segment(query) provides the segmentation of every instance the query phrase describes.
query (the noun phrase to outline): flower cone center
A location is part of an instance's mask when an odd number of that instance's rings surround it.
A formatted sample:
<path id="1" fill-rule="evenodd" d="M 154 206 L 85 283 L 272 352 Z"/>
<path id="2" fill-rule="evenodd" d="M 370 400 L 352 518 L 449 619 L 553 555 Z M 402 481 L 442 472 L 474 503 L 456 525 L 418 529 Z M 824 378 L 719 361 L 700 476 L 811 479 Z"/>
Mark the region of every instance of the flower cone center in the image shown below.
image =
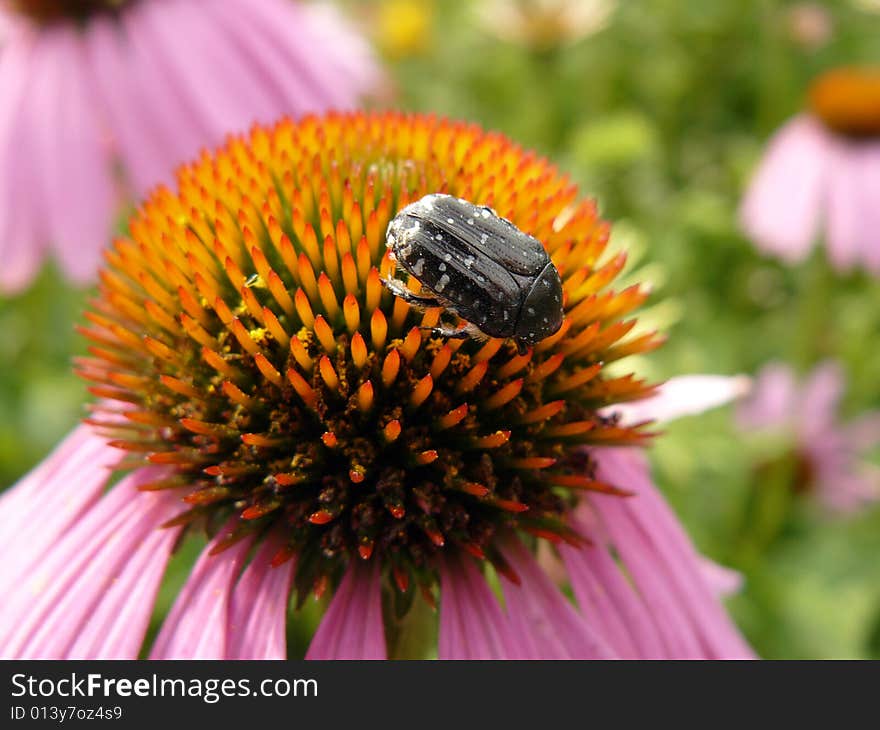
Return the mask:
<path id="1" fill-rule="evenodd" d="M 809 107 L 823 122 L 831 130 L 844 135 L 856 137 L 869 137 L 880 135 L 880 68 L 845 68 L 827 72 L 816 79 L 809 90 Z"/>
<path id="2" fill-rule="evenodd" d="M 73 20 L 83 20 L 96 13 L 117 10 L 131 0 L 11 0 L 12 9 L 40 23 L 49 23 L 64 19 Z"/>
<path id="3" fill-rule="evenodd" d="M 378 559 L 401 596 L 417 583 L 429 590 L 436 581 L 436 559 L 443 550 L 463 550 L 506 569 L 494 542 L 499 531 L 514 529 L 555 541 L 579 541 L 566 525 L 565 512 L 577 493 L 590 489 L 619 494 L 615 486 L 597 483 L 581 444 L 641 444 L 649 434 L 597 414 L 605 405 L 644 396 L 650 389 L 638 379 L 608 377 L 603 364 L 660 344 L 653 334 L 626 338 L 636 321 L 620 319 L 645 299 L 637 286 L 617 292 L 607 287 L 625 263 L 623 257 L 601 258 L 609 230 L 589 201 L 578 201 L 574 187 L 547 164 L 495 134 L 426 117 L 387 114 L 333 116 L 259 129 L 179 172 L 179 193 L 159 189 L 131 221 L 131 238 L 116 241 L 101 277 L 100 297 L 88 315 L 92 357 L 79 364 L 95 395 L 116 403 L 125 427 L 99 414 L 95 419 L 129 455 L 124 465 L 166 464 L 171 476 L 145 488 L 182 488 L 180 524 L 212 530 L 237 515 L 230 541 L 280 530 L 288 541 L 276 561 L 297 555 L 297 589 L 301 598 L 336 581 L 349 561 Z M 438 308 L 419 311 L 389 293 L 379 281 L 395 273 L 384 243 L 388 221 L 406 204 L 431 192 L 448 192 L 488 206 L 544 242 L 565 283 L 566 324 L 523 356 L 511 341 L 440 340 L 429 329 L 449 314 Z"/>

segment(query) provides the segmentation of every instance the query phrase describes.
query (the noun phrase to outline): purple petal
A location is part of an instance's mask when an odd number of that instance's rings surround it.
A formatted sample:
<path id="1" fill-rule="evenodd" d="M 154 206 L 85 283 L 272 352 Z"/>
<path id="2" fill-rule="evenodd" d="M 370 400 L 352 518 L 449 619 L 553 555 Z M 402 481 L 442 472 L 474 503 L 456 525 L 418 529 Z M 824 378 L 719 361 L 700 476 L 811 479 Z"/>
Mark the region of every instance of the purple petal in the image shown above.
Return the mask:
<path id="1" fill-rule="evenodd" d="M 867 196 L 862 145 L 839 140 L 832 147 L 828 165 L 827 240 L 828 255 L 832 264 L 840 271 L 850 271 L 862 258 L 863 237 L 876 235 L 874 231 L 868 232 L 869 219 L 873 216 L 876 199 Z"/>
<path id="2" fill-rule="evenodd" d="M 84 33 L 88 58 L 95 90 L 112 136 L 112 142 L 124 164 L 125 172 L 137 194 L 142 194 L 156 184 L 170 176 L 168 154 L 161 127 L 152 123 L 152 115 L 155 111 L 148 108 L 148 102 L 135 92 L 136 87 L 130 68 L 132 51 L 128 48 L 126 36 L 120 24 L 108 17 L 100 16 L 91 21 Z"/>
<path id="3" fill-rule="evenodd" d="M 823 183 L 833 141 L 819 124 L 810 117 L 802 115 L 794 118 L 778 131 L 770 142 L 766 153 L 752 179 L 740 211 L 741 224 L 760 249 L 791 262 L 803 260 L 809 252 L 816 235 L 821 207 L 825 192 Z"/>
<path id="4" fill-rule="evenodd" d="M 497 600 L 489 588 L 481 572 L 469 557 L 452 555 L 440 563 L 441 590 L 438 655 L 440 659 L 509 659 L 508 648 L 514 641 Z"/>
<path id="5" fill-rule="evenodd" d="M 42 211 L 34 210 L 41 198 L 37 193 L 38 186 L 33 163 L 36 132 L 31 123 L 31 90 L 34 78 L 33 73 L 35 65 L 42 63 L 45 45 L 34 41 L 27 34 L 13 38 L 0 54 L 0 262 L 0 289 L 10 294 L 21 290 L 31 281 L 40 265 L 46 245 Z"/>
<path id="6" fill-rule="evenodd" d="M 79 519 L 28 573 L 5 602 L 0 629 L 4 634 L 0 642 L 0 656 L 23 658 L 66 658 L 80 637 L 93 648 L 111 651 L 129 651 L 128 657 L 133 659 L 142 640 L 152 608 L 152 601 L 168 555 L 168 551 L 154 550 L 143 553 L 143 546 L 157 531 L 157 527 L 179 510 L 176 495 L 137 491 L 139 485 L 157 477 L 157 469 L 143 469 L 128 476 Z M 131 623 L 95 624 L 96 616 L 126 607 L 113 582 L 125 583 L 145 599 L 136 607 L 129 607 Z M 147 575 L 132 574 L 129 560 L 143 560 Z M 96 647 L 95 632 L 111 631 L 114 635 Z"/>
<path id="7" fill-rule="evenodd" d="M 529 659 L 579 659 L 612 658 L 616 655 L 611 648 L 579 614 L 543 571 L 528 550 L 515 537 L 506 542 L 502 548 L 503 555 L 520 579 L 520 585 L 516 585 L 503 576 L 501 580 L 510 627 L 509 633 L 519 639 L 518 646 L 512 648 L 512 658 Z"/>
<path id="8" fill-rule="evenodd" d="M 307 651 L 306 659 L 387 659 L 381 601 L 381 579 L 378 560 L 366 562 L 354 559 L 337 589 Z"/>
<path id="9" fill-rule="evenodd" d="M 737 571 L 722 565 L 700 554 L 698 559 L 703 576 L 711 591 L 717 596 L 721 598 L 738 593 L 742 588 L 744 580 L 743 575 Z"/>
<path id="10" fill-rule="evenodd" d="M 223 659 L 226 655 L 226 640 L 229 624 L 229 608 L 231 595 L 250 546 L 250 539 L 244 539 L 216 555 L 210 554 L 214 547 L 229 534 L 222 529 L 203 551 L 195 565 L 164 622 L 150 653 L 150 659 Z"/>
<path id="11" fill-rule="evenodd" d="M 0 552 L 4 557 L 0 565 L 0 595 L 8 595 L 14 586 L 20 583 L 23 576 L 44 560 L 45 553 L 88 512 L 97 501 L 110 476 L 110 468 L 121 459 L 121 451 L 107 445 L 106 439 L 97 435 L 90 426 L 79 426 L 39 465 L 12 487 L 0 496 L 0 510 L 4 518 L 0 521 Z M 0 607 L 0 617 L 6 612 Z"/>
<path id="12" fill-rule="evenodd" d="M 103 139 L 103 133 L 95 113 L 96 101 L 93 97 L 82 38 L 76 28 L 60 26 L 55 34 L 51 56 L 43 80 L 32 87 L 32 102 L 37 116 L 33 128 L 42 131 L 41 157 L 35 160 L 42 168 L 45 196 L 42 203 L 49 225 L 49 237 L 65 271 L 74 282 L 88 283 L 94 280 L 102 258 L 101 253 L 110 239 L 115 202 L 110 177 L 109 149 Z"/>
<path id="13" fill-rule="evenodd" d="M 593 518 L 590 527 L 583 524 L 583 513 L 580 520 L 573 520 L 573 527 L 582 534 L 591 538 L 593 543 L 577 548 L 565 544 L 559 548 L 582 614 L 621 658 L 659 659 L 669 656 L 666 647 L 656 628 L 653 617 L 640 594 L 633 587 L 605 546 L 607 539 L 599 539 L 604 533 Z"/>
<path id="14" fill-rule="evenodd" d="M 880 443 L 880 412 L 875 411 L 866 413 L 842 428 L 844 440 L 854 451 L 859 452 L 873 448 Z"/>
<path id="15" fill-rule="evenodd" d="M 636 496 L 626 498 L 598 495 L 589 497 L 589 505 L 598 515 L 614 548 L 653 616 L 658 629 L 673 656 L 679 658 L 750 658 L 753 654 L 713 594 L 701 568 L 699 557 L 674 515 L 651 483 L 645 458 L 637 449 L 603 448 L 592 451 L 598 461 L 597 478 L 634 491 Z"/>
<path id="16" fill-rule="evenodd" d="M 829 429 L 833 428 L 836 418 L 836 413 L 844 387 L 844 375 L 840 366 L 832 361 L 826 361 L 815 368 L 804 383 L 795 414 L 798 429 L 806 439 L 821 438 Z"/>
<path id="17" fill-rule="evenodd" d="M 743 430 L 766 428 L 784 429 L 793 425 L 795 405 L 798 399 L 797 384 L 794 373 L 787 365 L 780 363 L 772 363 L 765 366 L 757 376 L 748 397 L 737 409 L 737 421 Z"/>
<path id="18" fill-rule="evenodd" d="M 227 638 L 226 659 L 286 659 L 286 622 L 290 590 L 295 568 L 295 559 L 277 567 L 272 567 L 271 561 L 283 543 L 278 539 L 270 539 L 265 541 L 257 554 L 245 570 L 233 592 Z"/>

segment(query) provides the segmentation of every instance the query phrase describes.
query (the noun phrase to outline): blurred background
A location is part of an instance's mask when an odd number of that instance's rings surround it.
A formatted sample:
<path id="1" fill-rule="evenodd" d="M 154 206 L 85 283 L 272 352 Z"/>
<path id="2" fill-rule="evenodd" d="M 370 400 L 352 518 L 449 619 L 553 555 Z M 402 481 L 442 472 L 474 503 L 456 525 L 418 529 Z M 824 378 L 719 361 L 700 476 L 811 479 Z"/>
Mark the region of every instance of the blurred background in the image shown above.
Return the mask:
<path id="1" fill-rule="evenodd" d="M 434 112 L 495 128 L 552 159 L 599 202 L 604 217 L 614 222 L 613 244 L 629 249 L 631 277 L 652 283 L 655 292 L 642 320 L 669 333 L 669 342 L 659 351 L 626 365 L 655 380 L 686 373 L 754 374 L 769 360 L 783 360 L 803 374 L 828 357 L 841 362 L 848 381 L 840 417 L 845 420 L 880 406 L 880 283 L 865 273 L 837 274 L 820 247 L 805 263 L 790 267 L 759 255 L 737 227 L 736 210 L 750 175 L 773 131 L 801 108 L 810 78 L 836 64 L 879 63 L 880 1 L 784 2 L 777 0 L 557 0 L 562 13 L 516 12 L 512 2 L 497 0 L 373 0 L 338 3 L 378 50 L 392 79 L 391 104 L 403 109 Z M 737 430 L 732 407 L 672 423 L 651 451 L 657 479 L 703 553 L 745 575 L 743 590 L 727 601 L 734 617 L 760 655 L 770 658 L 880 657 L 880 508 L 872 506 L 849 515 L 831 514 L 809 497 L 767 479 L 767 466 L 785 455 L 791 443 Z M 0 488 L 9 485 L 40 460 L 83 414 L 84 385 L 70 374 L 71 358 L 85 349 L 70 323 L 90 295 L 67 284 L 49 263 L 34 286 L 24 294 L 0 300 Z"/>

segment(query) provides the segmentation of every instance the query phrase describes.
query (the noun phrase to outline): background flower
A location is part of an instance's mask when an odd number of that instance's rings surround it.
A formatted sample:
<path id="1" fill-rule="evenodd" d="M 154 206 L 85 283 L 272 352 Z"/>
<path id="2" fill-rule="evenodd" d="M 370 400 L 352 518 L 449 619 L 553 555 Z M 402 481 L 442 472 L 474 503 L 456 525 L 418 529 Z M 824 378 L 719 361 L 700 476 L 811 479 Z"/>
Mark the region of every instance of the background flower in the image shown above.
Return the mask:
<path id="1" fill-rule="evenodd" d="M 379 91 L 383 79 L 368 46 L 332 6 L 272 0 L 205 2 L 198 0 L 145 0 L 66 2 L 6 2 L 0 9 L 0 22 L 8 25 L 0 55 L 0 254 L 0 289 L 15 293 L 31 281 L 49 247 L 55 252 L 65 273 L 77 283 L 91 282 L 123 200 L 141 196 L 153 185 L 170 180 L 175 165 L 257 121 L 269 121 L 281 114 L 300 115 L 309 111 L 354 107 L 365 94 Z"/>
<path id="2" fill-rule="evenodd" d="M 743 227 L 762 251 L 776 255 L 791 263 L 805 259 L 822 228 L 831 263 L 842 272 L 861 265 L 875 275 L 880 275 L 880 240 L 877 235 L 876 202 L 880 196 L 880 73 L 876 69 L 830 70 L 811 85 L 809 110 L 788 122 L 772 139 L 742 203 L 741 220 Z"/>
<path id="3" fill-rule="evenodd" d="M 865 413 L 850 423 L 841 423 L 838 419 L 838 411 L 845 381 L 839 363 L 826 362 L 816 367 L 800 384 L 791 368 L 781 363 L 768 364 L 758 374 L 752 394 L 739 408 L 738 417 L 741 428 L 748 431 L 757 430 L 780 431 L 792 439 L 794 465 L 791 470 L 792 489 L 814 493 L 821 502 L 833 510 L 850 511 L 880 498 L 880 469 L 863 458 L 866 452 L 880 443 L 880 412 Z"/>

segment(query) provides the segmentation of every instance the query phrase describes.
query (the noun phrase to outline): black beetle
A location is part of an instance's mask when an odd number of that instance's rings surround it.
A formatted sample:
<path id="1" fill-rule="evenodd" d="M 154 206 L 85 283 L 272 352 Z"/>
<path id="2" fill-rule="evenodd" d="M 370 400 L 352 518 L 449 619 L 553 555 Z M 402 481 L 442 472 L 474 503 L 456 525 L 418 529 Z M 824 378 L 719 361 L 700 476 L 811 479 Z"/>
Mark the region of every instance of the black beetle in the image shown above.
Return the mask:
<path id="1" fill-rule="evenodd" d="M 487 207 L 445 194 L 430 194 L 402 209 L 388 225 L 386 243 L 401 266 L 419 281 L 431 296 L 417 296 L 395 279 L 383 280 L 383 284 L 395 295 L 416 306 L 423 307 L 443 306 L 469 323 L 464 329 L 436 327 L 433 333 L 445 337 L 458 338 L 487 336 L 514 339 L 520 352 L 558 331 L 563 321 L 562 284 L 559 274 L 540 241 L 522 231 Z"/>

